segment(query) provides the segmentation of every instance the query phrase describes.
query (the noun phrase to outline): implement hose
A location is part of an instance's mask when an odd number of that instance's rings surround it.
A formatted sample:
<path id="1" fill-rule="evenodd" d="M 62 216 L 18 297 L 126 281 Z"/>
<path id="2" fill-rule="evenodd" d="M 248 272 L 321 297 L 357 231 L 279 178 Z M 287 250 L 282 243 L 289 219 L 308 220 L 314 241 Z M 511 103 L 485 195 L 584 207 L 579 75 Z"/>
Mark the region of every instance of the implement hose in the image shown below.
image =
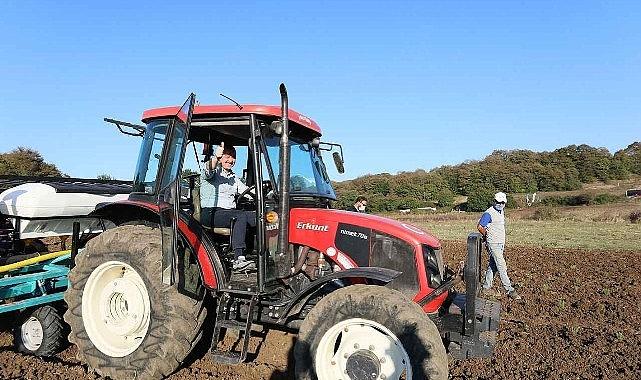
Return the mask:
<path id="1" fill-rule="evenodd" d="M 71 250 L 65 250 L 63 251 L 53 252 L 14 263 L 8 265 L 0 266 L 0 273 L 2 273 L 21 268 L 30 265 L 44 261 L 56 258 L 68 254 L 70 254 Z"/>

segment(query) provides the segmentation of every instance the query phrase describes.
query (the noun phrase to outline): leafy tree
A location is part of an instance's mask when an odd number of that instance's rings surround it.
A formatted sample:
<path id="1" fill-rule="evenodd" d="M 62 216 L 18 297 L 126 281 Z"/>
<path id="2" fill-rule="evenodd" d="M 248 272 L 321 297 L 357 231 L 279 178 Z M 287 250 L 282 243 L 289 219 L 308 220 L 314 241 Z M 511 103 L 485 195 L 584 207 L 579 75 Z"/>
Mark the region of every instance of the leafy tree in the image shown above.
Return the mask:
<path id="1" fill-rule="evenodd" d="M 446 188 L 445 188 L 441 190 L 435 195 L 435 198 L 436 202 L 439 207 L 450 208 L 451 208 L 454 202 L 454 194 L 450 189 Z"/>
<path id="2" fill-rule="evenodd" d="M 627 147 L 615 153 L 615 160 L 621 163 L 629 173 L 641 174 L 641 142 L 635 142 Z"/>
<path id="3" fill-rule="evenodd" d="M 114 180 L 115 178 L 108 174 L 104 174 L 98 174 L 96 178 L 100 180 Z"/>
<path id="4" fill-rule="evenodd" d="M 39 152 L 33 149 L 25 147 L 19 147 L 9 152 L 0 154 L 0 175 L 36 176 L 51 176 L 58 177 L 67 175 L 63 173 L 53 164 L 47 163 Z"/>
<path id="5" fill-rule="evenodd" d="M 494 190 L 485 187 L 481 187 L 472 190 L 468 196 L 467 207 L 468 211 L 472 211 L 477 212 L 486 210 L 493 203 L 493 199 L 495 192 Z"/>

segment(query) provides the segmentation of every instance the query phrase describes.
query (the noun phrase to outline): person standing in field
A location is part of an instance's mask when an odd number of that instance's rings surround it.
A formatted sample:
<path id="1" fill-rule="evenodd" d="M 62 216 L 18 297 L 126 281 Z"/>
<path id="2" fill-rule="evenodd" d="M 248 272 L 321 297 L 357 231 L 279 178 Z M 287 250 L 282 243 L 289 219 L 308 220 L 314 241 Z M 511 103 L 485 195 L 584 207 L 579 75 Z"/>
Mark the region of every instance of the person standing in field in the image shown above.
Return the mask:
<path id="1" fill-rule="evenodd" d="M 483 286 L 485 291 L 489 291 L 493 287 L 494 274 L 498 272 L 503 286 L 509 297 L 516 300 L 521 300 L 521 296 L 516 291 L 512 285 L 507 272 L 507 264 L 504 257 L 505 241 L 505 218 L 504 209 L 507 202 L 506 194 L 502 192 L 497 192 L 494 197 L 494 205 L 487 209 L 480 219 L 477 226 L 478 231 L 483 235 L 489 255 L 489 264 L 487 269 Z"/>

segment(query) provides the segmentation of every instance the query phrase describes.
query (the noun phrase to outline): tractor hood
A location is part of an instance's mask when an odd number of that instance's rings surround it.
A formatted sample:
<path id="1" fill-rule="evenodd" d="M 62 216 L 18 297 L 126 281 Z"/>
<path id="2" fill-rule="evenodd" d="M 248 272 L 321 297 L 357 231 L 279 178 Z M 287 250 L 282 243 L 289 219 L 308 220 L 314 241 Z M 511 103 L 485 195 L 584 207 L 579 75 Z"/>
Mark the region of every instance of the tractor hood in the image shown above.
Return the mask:
<path id="1" fill-rule="evenodd" d="M 374 215 L 340 210 L 309 208 L 292 208 L 290 215 L 290 241 L 296 241 L 295 236 L 306 235 L 310 233 L 318 234 L 318 237 L 325 235 L 333 237 L 345 232 L 338 231 L 339 225 L 347 225 L 356 226 L 379 231 L 399 238 L 413 245 L 426 244 L 434 248 L 440 248 L 441 244 L 439 240 L 431 234 L 413 225 Z M 347 233 L 352 233 L 352 231 L 347 231 Z"/>

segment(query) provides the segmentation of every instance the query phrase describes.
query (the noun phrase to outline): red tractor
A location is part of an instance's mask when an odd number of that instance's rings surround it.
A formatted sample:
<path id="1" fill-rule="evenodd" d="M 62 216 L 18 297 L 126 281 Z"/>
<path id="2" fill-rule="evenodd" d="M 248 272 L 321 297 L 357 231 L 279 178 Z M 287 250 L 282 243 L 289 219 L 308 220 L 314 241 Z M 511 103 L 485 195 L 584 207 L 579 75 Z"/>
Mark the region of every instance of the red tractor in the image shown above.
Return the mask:
<path id="1" fill-rule="evenodd" d="M 321 128 L 309 118 L 288 108 L 286 88 L 281 85 L 281 106 L 231 105 L 194 107 L 194 94 L 182 106 L 153 109 L 143 112 L 144 126 L 112 120 L 122 132 L 143 137 L 131 194 L 127 200 L 97 208 L 93 215 L 117 225 L 92 239 L 76 256 L 65 298 L 69 308 L 64 317 L 71 327 L 70 341 L 77 345 L 79 358 L 100 374 L 115 379 L 158 379 L 173 373 L 201 340 L 209 325 L 213 331 L 211 350 L 214 359 L 226 363 L 244 362 L 253 325 L 299 331 L 294 350 L 296 378 L 304 379 L 445 379 L 448 375 L 447 351 L 456 358 L 492 355 L 498 327 L 500 304 L 477 297 L 480 274 L 480 235 L 472 233 L 468 239 L 468 259 L 461 274 L 444 265 L 440 241 L 415 226 L 382 217 L 332 209 L 330 203 L 336 199 L 323 159 L 330 151 L 339 172 L 344 171 L 341 145 L 321 142 Z M 188 145 L 198 144 L 214 147 L 222 142 L 247 149 L 247 160 L 243 180 L 249 190 L 240 195 L 237 207 L 256 212 L 256 228 L 248 233 L 249 258 L 256 263 L 256 270 L 237 273 L 231 270 L 230 228 L 206 228 L 200 221 L 200 204 L 197 175 L 181 176 Z M 242 341 L 239 351 L 221 351 L 216 348 L 223 331 L 239 331 Z M 452 286 L 464 279 L 466 294 L 456 294 Z"/>

